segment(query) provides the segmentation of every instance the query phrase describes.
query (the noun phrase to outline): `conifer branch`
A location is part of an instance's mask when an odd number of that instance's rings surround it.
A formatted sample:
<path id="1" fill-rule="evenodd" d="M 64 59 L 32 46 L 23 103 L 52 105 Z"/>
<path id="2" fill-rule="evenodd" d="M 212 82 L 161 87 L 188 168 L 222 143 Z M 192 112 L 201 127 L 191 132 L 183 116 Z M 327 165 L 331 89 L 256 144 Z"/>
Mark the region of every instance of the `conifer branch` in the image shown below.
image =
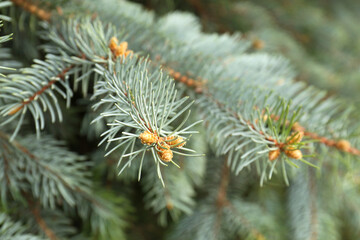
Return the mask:
<path id="1" fill-rule="evenodd" d="M 21 151 L 25 154 L 42 168 L 46 171 L 50 173 L 52 175 L 67 188 L 70 190 L 75 192 L 81 195 L 85 199 L 95 205 L 105 210 L 109 210 L 98 201 L 89 194 L 89 192 L 84 190 L 84 189 L 79 186 L 74 186 L 70 185 L 68 181 L 56 171 L 50 167 L 41 163 L 38 158 L 37 156 L 36 156 L 32 153 L 24 146 L 18 142 L 17 141 L 13 141 L 13 145 L 15 146 Z M 4 136 L 7 136 L 2 133 L 0 133 Z"/>
<path id="2" fill-rule="evenodd" d="M 24 108 L 24 106 L 30 103 L 36 99 L 48 89 L 52 87 L 52 85 L 58 81 L 57 79 L 64 80 L 66 73 L 74 67 L 74 65 L 70 65 L 72 66 L 67 67 L 60 72 L 56 77 L 55 75 L 55 79 L 50 81 L 39 90 L 36 92 L 31 96 L 22 102 L 20 106 L 16 107 L 13 109 L 9 111 L 8 115 L 13 115 L 19 111 Z"/>
<path id="3" fill-rule="evenodd" d="M 65 211 L 76 210 L 85 223 L 90 220 L 98 223 L 91 227 L 91 231 L 96 232 L 105 238 L 110 235 L 122 233 L 123 222 L 120 218 L 122 214 L 116 206 L 92 194 L 88 177 L 89 173 L 85 172 L 90 164 L 83 161 L 77 161 L 78 156 L 70 152 L 66 152 L 58 146 L 55 146 L 59 143 L 47 137 L 43 137 L 37 142 L 28 137 L 19 141 L 9 141 L 9 136 L 0 132 L 0 139 L 5 144 L 12 148 L 7 152 L 3 152 L 3 154 L 9 154 L 15 160 L 11 162 L 11 176 L 16 178 L 14 182 L 9 182 L 12 191 L 24 192 L 28 192 L 30 187 L 34 198 L 45 208 L 54 208 L 59 206 Z M 29 207 L 33 206 L 32 211 L 37 217 L 38 212 L 34 206 L 35 202 L 31 200 Z M 43 222 L 40 218 L 36 217 L 39 225 L 46 231 Z M 44 191 L 50 191 L 48 187 L 51 187 L 51 193 L 44 194 Z M 107 231 L 114 227 L 118 228 L 112 232 Z M 46 143 L 46 149 L 42 149 L 45 141 Z M 4 190 L 1 194 L 8 194 Z M 22 172 L 26 173 L 26 177 L 23 176 Z M 4 196 L 0 196 L 5 200 Z M 51 235 L 49 231 L 47 234 Z M 28 199 L 27 195 L 24 196 Z"/>
<path id="4" fill-rule="evenodd" d="M 294 74 L 285 62 L 269 55 L 244 53 L 252 45 L 252 50 L 262 48 L 264 43 L 258 40 L 246 43 L 232 36 L 203 34 L 198 22 L 193 16 L 177 13 L 158 18 L 124 1 L 110 0 L 83 0 L 79 8 L 85 12 L 96 12 L 91 17 L 77 18 L 71 12 L 82 12 L 69 2 L 64 10 L 69 16 L 64 16 L 59 6 L 58 13 L 67 23 L 55 24 L 56 11 L 50 12 L 40 7 L 43 2 L 46 9 L 53 3 L 48 0 L 37 2 L 25 0 L 12 0 L 18 7 L 43 20 L 33 22 L 45 26 L 41 34 L 48 43 L 45 47 L 46 61 L 37 60 L 31 68 L 0 80 L 0 126 L 7 124 L 15 128 L 12 138 L 0 132 L 0 171 L 0 196 L 5 208 L 8 200 L 15 200 L 14 207 L 21 199 L 23 191 L 32 192 L 31 200 L 25 198 L 35 221 L 48 238 L 55 239 L 67 231 L 53 233 L 47 212 L 60 210 L 83 221 L 82 226 L 90 226 L 94 238 L 109 239 L 123 239 L 120 216 L 123 208 L 116 208 L 92 194 L 88 172 L 89 161 L 80 162 L 77 155 L 63 149 L 48 136 L 35 142 L 32 135 L 10 142 L 18 132 L 27 112 L 31 113 L 38 132 L 47 122 L 44 113 L 49 109 L 52 121 L 61 120 L 61 111 L 57 102 L 59 93 L 69 104 L 73 93 L 81 83 L 83 95 L 91 93 L 95 111 L 84 123 L 96 122 L 96 136 L 102 138 L 100 144 L 105 144 L 106 156 L 119 156 L 119 174 L 128 167 L 128 175 L 120 177 L 131 181 L 145 177 L 141 183 L 145 191 L 144 205 L 156 213 L 161 225 L 167 225 L 169 216 L 175 220 L 184 213 L 189 214 L 178 225 L 178 239 L 220 239 L 240 237 L 262 240 L 268 235 L 270 239 L 280 239 L 288 237 L 285 224 L 276 226 L 278 222 L 290 221 L 294 239 L 324 239 L 336 233 L 331 239 L 337 239 L 347 231 L 343 223 L 338 228 L 337 218 L 328 213 L 332 210 L 343 218 L 339 210 L 355 211 L 338 199 L 325 199 L 326 205 L 316 206 L 325 189 L 317 185 L 313 169 L 308 169 L 300 160 L 315 166 L 304 160 L 301 149 L 314 147 L 323 153 L 319 160 L 333 150 L 341 158 L 343 152 L 350 153 L 344 156 L 353 160 L 351 155 L 360 156 L 357 135 L 355 111 L 328 96 L 319 90 L 293 80 Z M 206 148 L 211 155 L 226 156 L 225 160 L 209 156 L 207 174 L 210 179 L 204 182 L 207 197 L 198 194 L 196 199 L 204 199 L 195 206 L 195 181 L 191 175 L 197 171 L 196 161 L 183 163 L 184 157 L 177 158 L 179 165 L 173 160 L 173 154 L 192 156 L 194 151 L 186 146 L 192 133 L 197 133 L 192 128 L 197 122 L 190 116 L 190 105 L 184 95 L 198 101 L 198 106 L 191 109 L 203 114 L 206 121 L 201 137 L 193 146 Z M 274 189 L 270 186 L 260 193 L 253 189 L 247 192 L 252 176 L 243 172 L 235 178 L 245 167 L 259 175 L 261 185 L 281 169 L 286 183 L 291 182 L 288 198 L 289 218 L 284 219 L 283 186 Z M 344 170 L 323 168 L 329 180 Z M 98 17 L 107 23 L 113 23 L 115 27 L 105 25 L 93 19 Z M 182 167 L 180 171 L 173 166 L 164 168 L 169 162 Z M 337 167 L 340 161 L 323 164 Z M 0 212 L 0 239 L 3 220 Z M 263 206 L 271 212 L 271 216 L 264 212 Z M 69 78 L 74 78 L 73 87 L 69 83 Z M 20 12 L 21 16 L 29 17 L 28 13 Z M 194 122 L 186 126 L 188 118 Z M 357 199 L 355 193 L 348 200 Z M 260 199 L 261 203 L 253 202 L 254 198 Z M 121 30 L 118 36 L 113 29 Z M 18 125 L 11 124 L 18 118 Z M 52 5 L 65 3 L 61 0 Z M 204 175 L 199 172 L 197 180 Z M 139 55 L 149 55 L 148 59 Z M 242 200 L 239 193 L 247 199 Z M 339 176 L 346 181 L 346 176 Z"/>
<path id="5" fill-rule="evenodd" d="M 337 141 L 320 136 L 315 133 L 307 131 L 305 127 L 301 126 L 299 123 L 293 125 L 292 130 L 300 132 L 304 132 L 304 135 L 313 140 L 318 140 L 318 142 L 327 146 L 336 148 L 341 151 L 349 153 L 353 155 L 360 156 L 360 150 L 356 148 L 349 145 L 350 143 L 341 144 L 346 140 L 341 139 Z M 217 100 L 214 97 L 210 92 L 206 90 L 204 83 L 208 82 L 208 80 L 195 80 L 174 70 L 165 66 L 164 66 L 168 71 L 170 76 L 172 76 L 175 80 L 185 84 L 191 90 L 195 89 L 195 93 L 203 94 L 207 97 L 214 101 L 219 108 L 225 110 L 225 105 L 221 103 Z M 277 142 L 274 138 L 268 137 L 264 139 L 274 143 L 280 150 L 286 144 L 281 142 Z M 270 117 L 274 120 L 279 120 L 280 116 L 271 115 Z M 253 124 L 248 121 L 250 127 L 256 130 Z M 238 118 L 238 115 L 234 112 L 232 112 L 233 117 Z M 259 133 L 263 135 L 263 132 L 259 131 Z"/>
<path id="6" fill-rule="evenodd" d="M 193 90 L 197 93 L 206 93 L 207 96 L 212 97 L 208 91 L 204 91 L 204 84 L 208 81 L 203 79 L 199 81 L 182 74 L 171 68 L 164 65 L 164 68 L 168 70 L 170 76 L 171 76 L 176 80 L 183 83 L 188 87 Z M 353 155 L 360 156 L 360 150 L 354 147 L 350 146 L 345 148 L 340 144 L 337 143 L 344 140 L 335 141 L 321 136 L 315 133 L 307 131 L 303 126 L 297 125 L 296 128 L 301 128 L 304 133 L 304 135 L 314 140 L 319 140 L 320 143 L 324 144 L 329 147 L 334 147 L 342 151 L 349 153 Z M 30 10 L 28 6 L 34 6 L 31 4 L 24 4 L 27 0 L 13 0 L 13 2 L 26 10 Z M 35 11 L 30 12 L 41 18 L 38 13 L 40 8 L 36 7 L 37 10 Z M 42 20 L 49 21 L 50 18 Z M 275 119 L 279 117 L 280 116 L 275 116 Z M 41 13 L 45 10 L 41 9 Z M 279 143 L 280 145 L 283 143 Z M 39 14 L 42 15 L 44 14 Z"/>

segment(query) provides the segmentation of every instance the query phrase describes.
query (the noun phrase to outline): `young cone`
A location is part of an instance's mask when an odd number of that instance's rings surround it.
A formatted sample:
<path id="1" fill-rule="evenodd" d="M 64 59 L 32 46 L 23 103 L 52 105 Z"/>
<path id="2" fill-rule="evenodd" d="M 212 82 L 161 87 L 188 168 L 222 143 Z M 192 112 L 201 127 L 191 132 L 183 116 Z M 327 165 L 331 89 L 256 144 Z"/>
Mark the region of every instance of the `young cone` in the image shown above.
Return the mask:
<path id="1" fill-rule="evenodd" d="M 109 47 L 113 52 L 116 48 L 118 43 L 118 39 L 116 37 L 112 37 L 110 40 L 109 45 Z"/>
<path id="2" fill-rule="evenodd" d="M 280 153 L 280 149 L 278 149 L 270 151 L 268 157 L 269 157 L 269 161 L 273 161 L 277 159 L 279 157 Z"/>
<path id="3" fill-rule="evenodd" d="M 289 147 L 289 149 L 288 147 L 286 151 L 285 149 L 285 154 L 289 157 L 297 160 L 302 159 L 303 156 L 301 150 L 292 148 L 293 147 Z"/>
<path id="4" fill-rule="evenodd" d="M 157 146 L 158 152 L 158 154 L 161 160 L 163 160 L 165 162 L 169 162 L 171 161 L 173 157 L 173 153 L 170 149 L 169 145 L 163 142 L 159 144 L 161 145 L 159 146 Z"/>
<path id="5" fill-rule="evenodd" d="M 351 147 L 351 145 L 349 141 L 345 140 L 340 140 L 336 143 L 336 147 L 341 150 L 344 151 L 349 151 Z"/>
<path id="6" fill-rule="evenodd" d="M 139 135 L 140 141 L 141 139 L 142 144 L 145 144 L 150 145 L 156 143 L 158 140 L 158 136 L 155 134 L 148 131 L 145 131 Z"/>

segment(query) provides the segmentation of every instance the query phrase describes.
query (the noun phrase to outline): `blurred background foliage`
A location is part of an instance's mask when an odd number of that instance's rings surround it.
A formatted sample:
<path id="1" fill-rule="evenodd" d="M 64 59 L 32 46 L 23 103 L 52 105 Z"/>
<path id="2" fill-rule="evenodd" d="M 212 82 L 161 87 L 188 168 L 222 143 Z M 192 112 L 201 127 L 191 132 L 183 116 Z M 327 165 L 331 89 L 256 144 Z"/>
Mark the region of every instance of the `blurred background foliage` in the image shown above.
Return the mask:
<path id="1" fill-rule="evenodd" d="M 160 15 L 175 11 L 190 11 L 198 16 L 205 32 L 242 32 L 245 38 L 253 40 L 253 51 L 266 52 L 276 55 L 282 55 L 289 58 L 298 74 L 296 79 L 319 87 L 328 90 L 330 95 L 339 94 L 348 99 L 358 107 L 360 107 L 360 61 L 360 29 L 357 24 L 360 14 L 360 1 L 346 0 L 342 1 L 328 0 L 309 1 L 305 0 L 256 0 L 250 1 L 232 0 L 132 0 L 144 5 L 146 8 L 154 10 Z"/>

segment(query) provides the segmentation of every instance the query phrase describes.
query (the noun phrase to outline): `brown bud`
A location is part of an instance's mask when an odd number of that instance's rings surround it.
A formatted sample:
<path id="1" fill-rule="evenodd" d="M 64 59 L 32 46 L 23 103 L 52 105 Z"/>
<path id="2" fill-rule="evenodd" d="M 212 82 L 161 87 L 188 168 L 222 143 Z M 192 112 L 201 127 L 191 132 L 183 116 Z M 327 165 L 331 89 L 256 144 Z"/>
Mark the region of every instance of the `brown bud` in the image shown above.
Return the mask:
<path id="1" fill-rule="evenodd" d="M 292 147 L 288 147 L 286 151 L 285 149 L 285 154 L 289 157 L 297 160 L 302 159 L 303 156 L 301 150 L 297 149 L 293 149 Z"/>
<path id="2" fill-rule="evenodd" d="M 115 50 L 114 53 L 115 51 L 115 56 L 118 57 L 124 55 L 125 55 L 127 47 L 128 47 L 128 43 L 127 42 L 123 42 L 118 45 L 120 46 L 116 46 Z"/>
<path id="3" fill-rule="evenodd" d="M 125 41 L 124 41 L 120 43 L 118 47 L 124 52 L 122 53 L 125 53 L 128 47 L 128 43 Z"/>
<path id="4" fill-rule="evenodd" d="M 259 50 L 263 48 L 264 48 L 265 44 L 264 41 L 260 40 L 261 39 L 257 39 L 253 41 L 252 46 L 253 48 Z"/>
<path id="5" fill-rule="evenodd" d="M 166 208 L 169 210 L 171 210 L 175 207 L 174 206 L 171 202 L 167 202 L 166 204 Z"/>
<path id="6" fill-rule="evenodd" d="M 269 161 L 273 161 L 277 159 L 279 157 L 280 153 L 280 149 L 278 149 L 270 151 L 268 157 L 269 155 Z"/>
<path id="7" fill-rule="evenodd" d="M 186 82 L 188 78 L 186 76 L 182 76 L 180 79 L 180 83 L 181 82 L 185 83 Z"/>
<path id="8" fill-rule="evenodd" d="M 28 7 L 28 11 L 32 13 L 33 13 L 37 12 L 38 8 L 37 10 L 37 6 L 33 5 L 31 5 Z"/>
<path id="9" fill-rule="evenodd" d="M 117 48 L 118 40 L 116 37 L 112 37 L 109 42 L 109 48 L 113 51 Z"/>
<path id="10" fill-rule="evenodd" d="M 166 143 L 162 142 L 161 144 L 160 142 L 161 147 L 159 146 L 157 146 L 158 152 L 158 154 L 161 160 L 163 160 L 165 162 L 169 162 L 171 161 L 173 157 L 173 153 L 170 149 L 170 148 Z"/>
<path id="11" fill-rule="evenodd" d="M 171 75 L 173 75 L 175 71 L 173 69 L 169 68 L 168 71 L 169 75 L 173 76 Z"/>
<path id="12" fill-rule="evenodd" d="M 350 142 L 346 140 L 342 139 L 343 140 L 339 140 L 336 144 L 336 147 L 341 150 L 343 151 L 347 151 L 346 152 L 350 150 L 351 146 Z"/>
<path id="13" fill-rule="evenodd" d="M 46 12 L 45 10 L 41 9 L 40 8 L 37 12 L 37 16 L 43 20 L 48 21 L 50 19 L 51 15 L 51 14 Z"/>
<path id="14" fill-rule="evenodd" d="M 57 13 L 61 16 L 63 15 L 63 11 L 61 7 L 59 6 L 57 6 L 56 9 Z"/>
<path id="15" fill-rule="evenodd" d="M 148 131 L 145 131 L 139 135 L 140 141 L 141 139 L 142 144 L 145 144 L 150 145 L 157 142 L 158 140 L 158 136 L 155 134 Z"/>
<path id="16" fill-rule="evenodd" d="M 193 86 L 195 82 L 193 79 L 188 79 L 188 81 L 186 83 L 187 86 Z"/>
<path id="17" fill-rule="evenodd" d="M 175 79 L 179 79 L 181 77 L 181 73 L 179 72 L 175 72 L 173 75 L 174 80 Z"/>
<path id="18" fill-rule="evenodd" d="M 133 54 L 133 51 L 131 50 L 127 50 L 125 53 L 125 58 L 129 55 L 130 55 L 130 59 Z"/>

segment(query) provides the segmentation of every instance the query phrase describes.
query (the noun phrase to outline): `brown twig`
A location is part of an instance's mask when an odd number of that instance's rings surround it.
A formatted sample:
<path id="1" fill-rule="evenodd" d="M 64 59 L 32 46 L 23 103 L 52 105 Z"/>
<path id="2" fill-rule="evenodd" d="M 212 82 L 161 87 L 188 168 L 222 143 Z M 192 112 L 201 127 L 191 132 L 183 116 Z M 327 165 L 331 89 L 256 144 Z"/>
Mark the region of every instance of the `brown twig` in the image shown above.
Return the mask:
<path id="1" fill-rule="evenodd" d="M 10 179 L 7 172 L 8 172 L 9 164 L 9 162 L 5 154 L 2 154 L 2 156 L 4 160 L 4 170 L 3 168 L 5 178 L 6 180 L 7 185 L 10 185 Z M 4 144 L 1 145 L 4 147 L 5 150 L 6 146 L 5 144 Z"/>
<path id="2" fill-rule="evenodd" d="M 41 211 L 40 206 L 38 202 L 35 203 L 30 197 L 28 194 L 24 194 L 28 203 L 28 205 L 32 214 L 35 220 L 41 229 L 50 240 L 56 240 L 58 239 L 56 235 L 51 228 L 50 228 L 42 217 L 41 215 Z"/>
<path id="3" fill-rule="evenodd" d="M 9 115 L 13 115 L 25 107 L 25 106 L 33 101 L 39 96 L 52 86 L 53 84 L 57 82 L 57 80 L 55 79 L 50 81 L 38 91 L 34 93 L 31 97 L 26 100 L 23 101 L 20 106 L 17 107 L 12 109 L 8 114 Z M 71 65 L 63 70 L 62 72 L 58 74 L 55 78 L 59 78 L 59 79 L 63 80 L 67 72 L 73 68 L 74 66 L 75 65 Z"/>
<path id="4" fill-rule="evenodd" d="M 354 155 L 360 156 L 360 150 L 356 148 L 349 145 L 348 147 L 343 147 L 341 143 L 345 140 L 343 140 L 341 139 L 336 141 L 325 137 L 323 137 L 317 134 L 312 132 L 306 131 L 306 129 L 298 124 L 294 124 L 293 129 L 295 131 L 302 131 L 304 132 L 304 136 L 306 136 L 314 140 L 319 140 L 319 142 L 325 145 L 330 147 L 334 147 L 342 151 L 347 152 Z"/>
<path id="5" fill-rule="evenodd" d="M 46 21 L 50 21 L 51 15 L 51 13 L 40 7 L 30 1 L 24 0 L 12 0 L 13 3 L 18 6 L 33 14 L 39 18 L 40 19 Z"/>
<path id="6" fill-rule="evenodd" d="M 220 208 L 224 207 L 229 205 L 229 202 L 227 198 L 227 191 L 229 183 L 230 173 L 230 169 L 225 160 L 224 162 L 220 179 L 220 183 L 217 195 L 216 202 L 217 207 Z"/>

